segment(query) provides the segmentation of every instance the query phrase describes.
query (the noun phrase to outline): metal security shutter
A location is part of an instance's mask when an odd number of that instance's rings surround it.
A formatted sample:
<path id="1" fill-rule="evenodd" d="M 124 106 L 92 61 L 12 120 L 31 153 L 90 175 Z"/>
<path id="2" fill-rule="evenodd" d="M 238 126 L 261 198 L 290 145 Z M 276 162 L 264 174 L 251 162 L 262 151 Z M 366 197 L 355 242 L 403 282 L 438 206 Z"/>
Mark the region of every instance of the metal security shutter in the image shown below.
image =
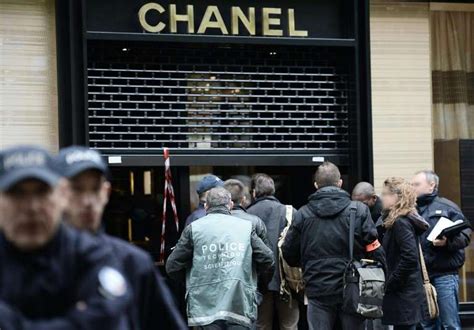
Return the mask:
<path id="1" fill-rule="evenodd" d="M 230 45 L 170 43 L 145 44 L 141 43 L 126 45 L 100 41 L 88 41 L 88 121 L 90 146 L 106 152 L 148 151 L 159 150 L 165 146 L 184 151 L 197 149 L 237 151 L 242 150 L 269 150 L 283 153 L 287 150 L 310 151 L 320 150 L 334 153 L 347 154 L 349 149 L 349 114 L 354 108 L 351 101 L 354 90 L 353 76 L 350 69 L 351 57 L 345 49 L 301 46 Z"/>

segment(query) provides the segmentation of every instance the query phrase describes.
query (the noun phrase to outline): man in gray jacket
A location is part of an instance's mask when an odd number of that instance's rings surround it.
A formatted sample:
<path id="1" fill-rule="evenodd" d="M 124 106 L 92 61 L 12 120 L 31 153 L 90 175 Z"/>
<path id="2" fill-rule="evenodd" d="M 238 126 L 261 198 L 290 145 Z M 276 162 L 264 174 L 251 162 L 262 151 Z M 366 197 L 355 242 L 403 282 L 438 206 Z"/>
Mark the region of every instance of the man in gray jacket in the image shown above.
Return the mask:
<path id="1" fill-rule="evenodd" d="M 249 329 L 256 318 L 257 309 L 256 302 L 256 288 L 253 278 L 253 265 L 257 266 L 257 271 L 265 270 L 274 267 L 273 253 L 256 234 L 254 225 L 250 222 L 231 216 L 230 212 L 233 206 L 230 193 L 223 188 L 219 187 L 210 190 L 208 194 L 205 207 L 208 215 L 193 222 L 185 228 L 174 250 L 168 259 L 166 269 L 170 277 L 177 279 L 186 274 L 188 325 L 205 329 Z"/>

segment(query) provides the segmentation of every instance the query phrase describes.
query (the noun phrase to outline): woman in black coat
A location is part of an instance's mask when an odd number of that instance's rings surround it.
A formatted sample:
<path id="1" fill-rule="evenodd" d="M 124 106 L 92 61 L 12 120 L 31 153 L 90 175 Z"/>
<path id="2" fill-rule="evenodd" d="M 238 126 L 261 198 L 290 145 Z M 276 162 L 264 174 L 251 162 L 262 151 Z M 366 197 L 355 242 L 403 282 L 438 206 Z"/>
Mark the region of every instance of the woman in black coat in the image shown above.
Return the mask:
<path id="1" fill-rule="evenodd" d="M 401 178 L 389 178 L 384 183 L 382 198 L 384 209 L 381 221 L 383 236 L 382 244 L 386 254 L 387 272 L 386 290 L 383 303 L 383 314 L 382 323 L 386 325 L 393 325 L 395 329 L 416 329 L 417 324 L 424 319 L 426 307 L 419 253 L 419 237 L 429 226 L 427 222 L 417 214 L 415 209 L 416 195 L 410 184 Z"/>

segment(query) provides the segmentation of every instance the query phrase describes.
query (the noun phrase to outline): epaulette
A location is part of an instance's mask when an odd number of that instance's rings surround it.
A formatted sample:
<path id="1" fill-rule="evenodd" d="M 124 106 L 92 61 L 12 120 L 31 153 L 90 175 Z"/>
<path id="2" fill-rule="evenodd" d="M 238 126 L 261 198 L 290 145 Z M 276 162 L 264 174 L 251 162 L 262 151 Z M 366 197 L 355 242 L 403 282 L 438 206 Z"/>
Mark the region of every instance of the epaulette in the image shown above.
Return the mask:
<path id="1" fill-rule="evenodd" d="M 450 200 L 443 197 L 438 197 L 434 200 L 437 202 L 443 205 L 451 207 L 455 209 L 456 211 L 461 212 L 461 210 L 459 206 L 455 203 L 451 201 Z"/>

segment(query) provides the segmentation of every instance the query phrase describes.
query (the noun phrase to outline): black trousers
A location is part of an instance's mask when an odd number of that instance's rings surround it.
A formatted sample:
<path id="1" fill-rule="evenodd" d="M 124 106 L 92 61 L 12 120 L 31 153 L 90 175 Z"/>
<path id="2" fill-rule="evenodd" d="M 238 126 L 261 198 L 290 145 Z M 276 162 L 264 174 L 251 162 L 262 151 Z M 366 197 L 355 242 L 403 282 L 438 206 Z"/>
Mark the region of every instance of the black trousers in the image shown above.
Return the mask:
<path id="1" fill-rule="evenodd" d="M 361 316 L 354 314 L 350 314 L 343 312 L 340 305 L 326 305 L 319 302 L 317 300 L 311 299 L 308 304 L 308 309 L 307 316 L 309 328 L 311 330 L 332 330 L 338 318 L 342 330 L 364 330 L 365 326 L 365 319 Z"/>
<path id="2" fill-rule="evenodd" d="M 416 330 L 417 326 L 415 325 L 397 325 L 392 328 L 395 330 Z"/>

